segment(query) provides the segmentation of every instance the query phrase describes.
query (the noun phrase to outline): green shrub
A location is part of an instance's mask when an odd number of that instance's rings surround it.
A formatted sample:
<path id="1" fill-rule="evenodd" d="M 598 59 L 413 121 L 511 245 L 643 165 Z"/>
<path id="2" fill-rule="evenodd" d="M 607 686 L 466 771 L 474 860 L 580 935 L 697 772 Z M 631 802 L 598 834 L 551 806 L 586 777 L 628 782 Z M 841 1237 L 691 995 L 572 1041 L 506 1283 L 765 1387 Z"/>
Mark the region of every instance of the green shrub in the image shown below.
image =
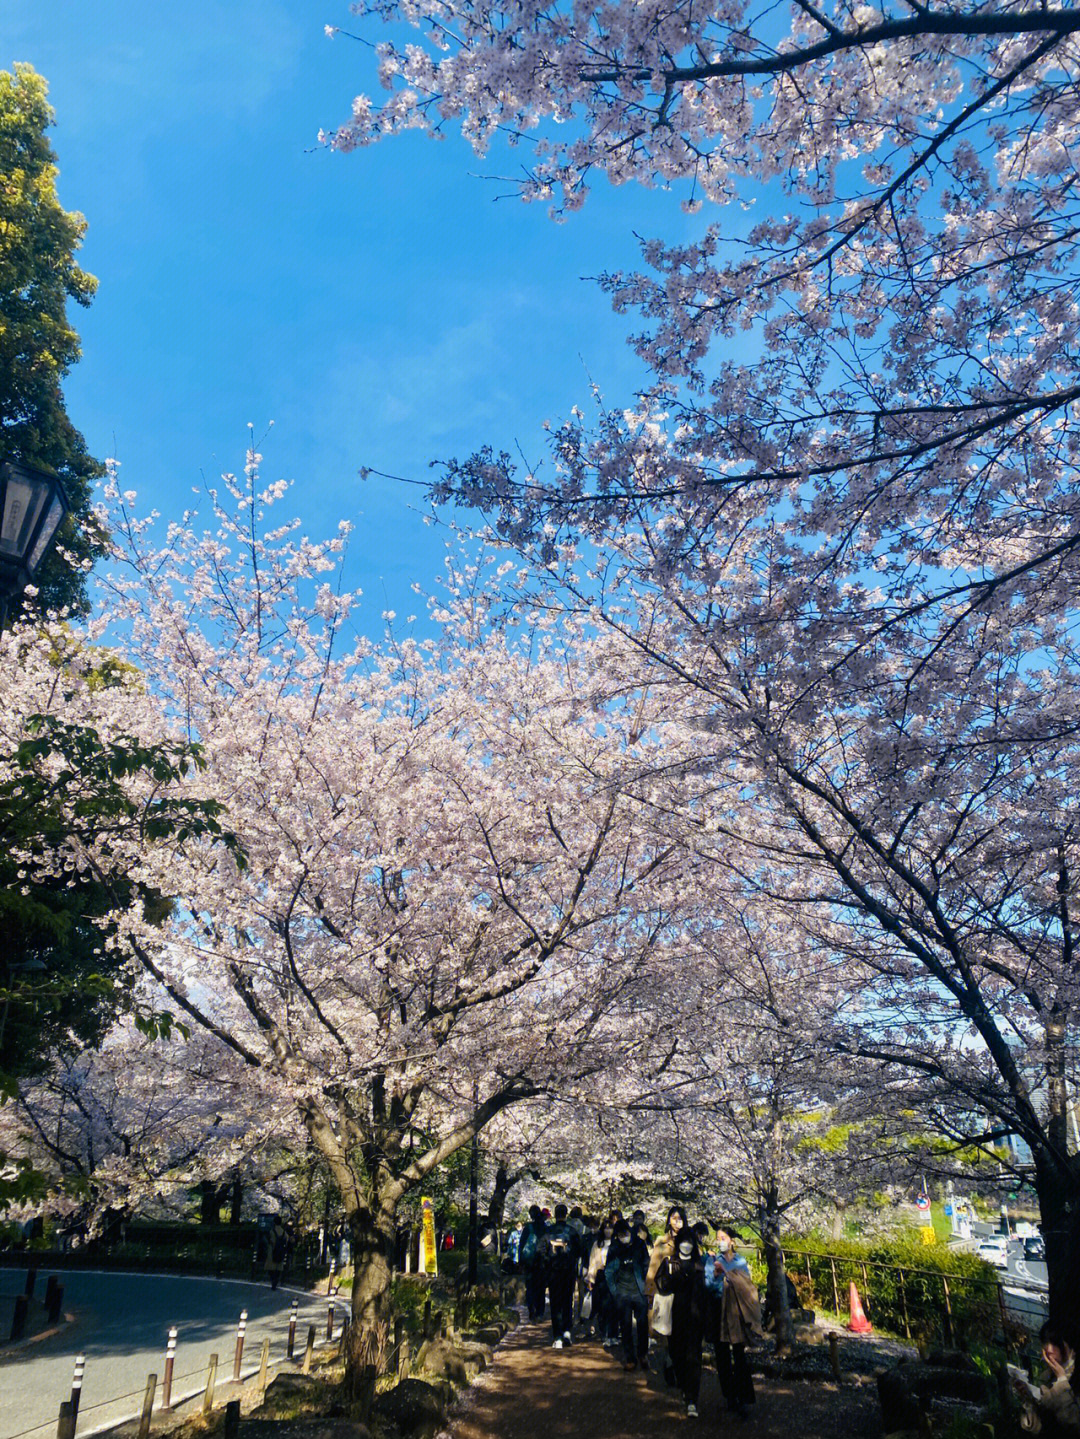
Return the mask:
<path id="1" fill-rule="evenodd" d="M 991 1338 L 1001 1329 L 996 1275 L 992 1267 L 976 1256 L 939 1246 L 927 1246 L 907 1238 L 865 1241 L 801 1239 L 789 1237 L 785 1245 L 786 1266 L 806 1307 L 847 1312 L 850 1283 L 855 1282 L 869 1318 L 875 1325 L 922 1343 L 940 1341 L 952 1328 L 952 1337 L 970 1343 Z"/>

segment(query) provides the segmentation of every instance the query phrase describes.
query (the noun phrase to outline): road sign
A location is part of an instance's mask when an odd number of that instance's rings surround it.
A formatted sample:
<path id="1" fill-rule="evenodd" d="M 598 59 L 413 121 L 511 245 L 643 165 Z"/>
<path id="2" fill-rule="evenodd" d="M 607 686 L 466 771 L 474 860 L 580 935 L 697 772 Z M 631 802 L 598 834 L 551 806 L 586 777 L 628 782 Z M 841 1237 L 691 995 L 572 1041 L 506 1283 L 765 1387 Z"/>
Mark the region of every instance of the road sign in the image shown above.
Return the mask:
<path id="1" fill-rule="evenodd" d="M 919 1195 L 916 1199 L 916 1207 L 922 1212 L 929 1212 L 931 1205 L 929 1197 L 925 1195 Z"/>
<path id="2" fill-rule="evenodd" d="M 951 1217 L 954 1212 L 954 1208 L 952 1202 L 946 1202 L 943 1207 L 943 1210 L 946 1217 Z"/>

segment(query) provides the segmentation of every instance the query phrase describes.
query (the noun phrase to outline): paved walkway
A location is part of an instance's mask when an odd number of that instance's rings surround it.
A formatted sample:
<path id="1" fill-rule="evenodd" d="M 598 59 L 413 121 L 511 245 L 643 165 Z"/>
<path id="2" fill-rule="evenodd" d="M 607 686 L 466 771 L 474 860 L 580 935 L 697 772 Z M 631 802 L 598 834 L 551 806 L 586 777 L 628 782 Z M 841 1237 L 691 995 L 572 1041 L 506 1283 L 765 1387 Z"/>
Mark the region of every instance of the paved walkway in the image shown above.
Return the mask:
<path id="1" fill-rule="evenodd" d="M 709 1436 L 720 1430 L 750 1439 L 849 1439 L 853 1434 L 868 1439 L 881 1432 L 875 1386 L 854 1388 L 822 1382 L 790 1382 L 756 1379 L 758 1401 L 749 1420 L 741 1421 L 723 1409 L 714 1370 L 704 1373 L 697 1420 L 686 1418 L 680 1394 L 665 1385 L 662 1374 L 623 1371 L 620 1355 L 609 1353 L 594 1341 L 581 1342 L 564 1351 L 552 1350 L 549 1325 L 524 1324 L 508 1336 L 497 1352 L 495 1365 L 463 1395 L 449 1429 L 452 1439 L 658 1439 L 669 1434 Z"/>

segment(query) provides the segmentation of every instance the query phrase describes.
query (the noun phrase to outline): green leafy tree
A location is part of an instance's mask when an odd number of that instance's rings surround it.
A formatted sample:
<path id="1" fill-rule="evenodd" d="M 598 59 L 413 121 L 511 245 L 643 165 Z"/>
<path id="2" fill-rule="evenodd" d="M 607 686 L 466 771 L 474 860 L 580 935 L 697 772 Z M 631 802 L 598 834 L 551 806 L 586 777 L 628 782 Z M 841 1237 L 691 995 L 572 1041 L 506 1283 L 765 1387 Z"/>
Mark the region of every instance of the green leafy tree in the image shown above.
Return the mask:
<path id="1" fill-rule="evenodd" d="M 99 555 L 104 537 L 91 512 L 92 483 L 103 471 L 67 414 L 60 382 L 81 354 L 79 337 L 67 317 L 67 300 L 88 306 L 98 281 L 79 267 L 75 258 L 87 225 L 81 214 L 65 211 L 58 201 L 56 156 L 45 134 L 55 115 L 47 100 L 47 82 L 28 65 L 21 64 L 12 73 L 0 71 L 0 460 L 18 458 L 56 472 L 64 483 L 71 509 L 59 536 L 59 546 L 75 563 L 54 548 L 38 577 L 42 603 L 51 606 L 68 605 L 81 613 L 88 607 L 81 563 Z"/>
<path id="2" fill-rule="evenodd" d="M 94 728 L 49 716 L 35 716 L 26 722 L 26 735 L 6 759 L 0 787 L 0 961 L 0 1087 L 11 1094 L 17 1080 L 43 1071 L 57 1051 L 95 1045 L 121 1005 L 136 1006 L 126 980 L 124 945 L 111 944 L 124 911 L 136 904 L 149 919 L 165 919 L 171 900 L 158 889 L 137 880 L 122 865 L 110 868 L 108 859 L 163 840 L 211 835 L 233 843 L 221 828 L 217 801 L 185 797 L 176 789 L 190 769 L 202 765 L 198 748 L 178 739 L 148 744 L 126 734 L 104 739 Z M 135 1020 L 145 1032 L 168 1034 L 171 1015 L 136 1011 Z"/>

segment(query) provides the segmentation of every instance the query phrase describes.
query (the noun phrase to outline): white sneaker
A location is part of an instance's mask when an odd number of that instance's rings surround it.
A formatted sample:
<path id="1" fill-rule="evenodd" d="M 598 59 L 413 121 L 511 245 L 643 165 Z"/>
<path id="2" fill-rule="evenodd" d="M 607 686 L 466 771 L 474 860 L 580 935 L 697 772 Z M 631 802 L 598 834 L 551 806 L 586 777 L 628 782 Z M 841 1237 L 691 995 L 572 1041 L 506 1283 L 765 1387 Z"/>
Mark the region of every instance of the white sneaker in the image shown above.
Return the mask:
<path id="1" fill-rule="evenodd" d="M 572 1344 L 572 1337 L 570 1331 L 564 1331 L 563 1338 L 564 1343 L 568 1346 Z"/>
<path id="2" fill-rule="evenodd" d="M 686 1413 L 688 1418 L 691 1417 L 699 1417 L 697 1406 L 691 1403 L 687 1405 Z"/>
<path id="3" fill-rule="evenodd" d="M 561 1350 L 563 1347 L 563 1340 L 557 1337 L 553 1342 L 552 1348 Z"/>

